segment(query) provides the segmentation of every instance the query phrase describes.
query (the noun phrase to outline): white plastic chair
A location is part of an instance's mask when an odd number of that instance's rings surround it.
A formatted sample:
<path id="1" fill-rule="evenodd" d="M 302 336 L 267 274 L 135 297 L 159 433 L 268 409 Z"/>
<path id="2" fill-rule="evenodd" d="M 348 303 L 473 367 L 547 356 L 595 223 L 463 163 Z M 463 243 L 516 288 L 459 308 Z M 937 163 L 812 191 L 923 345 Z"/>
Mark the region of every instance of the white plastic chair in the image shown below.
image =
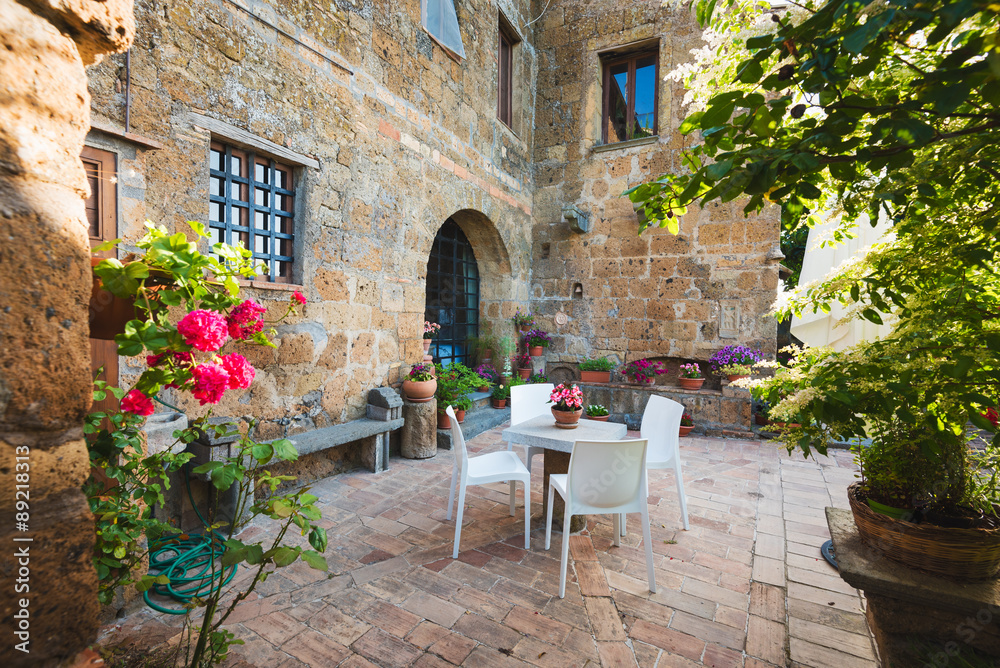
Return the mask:
<path id="1" fill-rule="evenodd" d="M 641 516 L 650 592 L 656 591 L 647 503 L 646 471 L 647 439 L 617 441 L 577 441 L 574 445 L 567 474 L 550 474 L 546 526 L 545 549 L 549 550 L 551 539 L 551 520 L 555 491 L 559 492 L 565 503 L 560 572 L 560 598 L 564 598 L 569 548 L 569 532 L 571 516 L 582 514 L 613 514 L 614 545 L 620 545 L 619 526 L 621 514 L 639 511 Z"/>
<path id="2" fill-rule="evenodd" d="M 518 424 L 538 416 L 550 414 L 551 406 L 548 402 L 554 387 L 553 383 L 543 383 L 541 384 L 530 384 L 511 387 L 511 426 Z M 544 454 L 544 449 L 525 445 L 525 461 L 529 472 L 532 467 L 532 458 L 536 455 Z M 512 443 L 508 442 L 507 450 L 512 450 Z M 511 493 L 513 493 L 514 483 L 511 482 Z"/>
<path id="3" fill-rule="evenodd" d="M 640 430 L 641 436 L 649 441 L 646 469 L 674 469 L 675 477 L 684 530 L 689 530 L 689 525 L 683 481 L 682 467 L 679 452 L 679 432 L 680 422 L 685 409 L 683 405 L 670 399 L 657 395 L 651 395 L 647 403 L 643 415 Z M 621 523 L 621 535 L 625 536 L 626 524 L 623 516 Z"/>
<path id="4" fill-rule="evenodd" d="M 519 481 L 525 484 L 525 549 L 530 549 L 530 473 L 516 454 L 509 451 L 493 452 L 469 458 L 463 434 L 455 416 L 453 408 L 449 405 L 445 410 L 451 421 L 451 430 L 455 457 L 449 495 L 447 519 L 451 520 L 457 480 L 459 484 L 458 507 L 455 531 L 453 558 L 458 558 L 467 485 L 483 485 L 496 482 L 510 481 L 510 513 L 512 517 L 515 513 L 514 482 Z"/>

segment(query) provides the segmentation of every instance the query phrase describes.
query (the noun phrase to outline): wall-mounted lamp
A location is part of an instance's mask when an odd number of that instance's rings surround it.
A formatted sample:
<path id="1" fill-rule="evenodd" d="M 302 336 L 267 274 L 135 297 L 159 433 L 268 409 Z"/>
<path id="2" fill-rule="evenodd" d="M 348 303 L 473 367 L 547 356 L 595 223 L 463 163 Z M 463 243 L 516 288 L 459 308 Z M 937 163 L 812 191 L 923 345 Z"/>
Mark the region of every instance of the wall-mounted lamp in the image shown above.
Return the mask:
<path id="1" fill-rule="evenodd" d="M 581 211 L 575 205 L 565 205 L 562 209 L 563 218 L 568 221 L 571 229 L 575 232 L 583 234 L 590 231 L 591 223 L 589 219 L 589 215 Z"/>

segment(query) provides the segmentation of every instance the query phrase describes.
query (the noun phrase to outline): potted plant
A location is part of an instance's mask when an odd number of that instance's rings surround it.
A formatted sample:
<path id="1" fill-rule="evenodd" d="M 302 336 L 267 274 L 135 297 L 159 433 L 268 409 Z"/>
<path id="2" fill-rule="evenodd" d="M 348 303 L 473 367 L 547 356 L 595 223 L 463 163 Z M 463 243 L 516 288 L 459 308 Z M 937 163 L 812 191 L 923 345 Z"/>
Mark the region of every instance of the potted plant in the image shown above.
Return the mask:
<path id="1" fill-rule="evenodd" d="M 681 388 L 695 390 L 699 390 L 705 382 L 704 378 L 697 363 L 680 364 L 678 382 Z"/>
<path id="2" fill-rule="evenodd" d="M 489 391 L 490 386 L 499 382 L 500 378 L 498 373 L 491 363 L 482 363 L 475 370 L 475 372 L 483 381 L 480 386 L 480 391 Z"/>
<path id="3" fill-rule="evenodd" d="M 524 336 L 525 346 L 528 350 L 529 355 L 533 357 L 538 357 L 544 354 L 544 348 L 548 347 L 551 343 L 551 339 L 548 334 L 542 330 L 535 328 L 528 331 Z"/>
<path id="4" fill-rule="evenodd" d="M 993 373 L 970 365 L 960 383 L 955 380 L 960 364 L 950 355 L 931 352 L 941 333 L 929 325 L 937 321 L 929 308 L 923 327 L 910 331 L 898 331 L 883 340 L 865 342 L 839 354 L 828 348 L 795 349 L 787 367 L 775 364 L 773 375 L 751 381 L 753 397 L 771 402 L 770 420 L 786 423 L 777 436 L 789 450 L 826 454 L 830 441 L 851 441 L 861 480 L 848 487 L 848 499 L 861 538 L 892 560 L 949 578 L 969 580 L 993 579 L 1000 574 L 1000 486 L 995 475 L 981 475 L 995 469 L 996 448 L 990 444 L 983 450 L 969 448 L 968 422 L 993 433 L 997 429 L 975 404 L 969 409 L 970 393 L 982 402 L 995 395 Z"/>
<path id="5" fill-rule="evenodd" d="M 735 345 L 727 345 L 715 353 L 709 360 L 715 372 L 728 376 L 729 381 L 733 381 L 749 375 L 753 366 L 762 360 L 763 356 L 760 350 L 754 350 L 745 346 Z"/>
<path id="6" fill-rule="evenodd" d="M 500 384 L 493 388 L 491 399 L 493 408 L 501 409 L 505 407 L 510 395 L 510 387 L 506 385 Z"/>
<path id="7" fill-rule="evenodd" d="M 402 390 L 407 400 L 416 403 L 424 403 L 429 401 L 434 397 L 437 387 L 437 382 L 434 376 L 431 372 L 432 367 L 427 364 L 418 364 L 413 366 L 402 384 Z"/>
<path id="8" fill-rule="evenodd" d="M 667 369 L 661 362 L 644 359 L 630 362 L 622 368 L 622 372 L 632 383 L 645 384 L 652 384 L 656 376 L 666 373 Z"/>
<path id="9" fill-rule="evenodd" d="M 584 383 L 606 383 L 610 382 L 610 376 L 616 365 L 606 357 L 583 360 L 579 365 L 580 375 L 580 381 Z"/>
<path id="10" fill-rule="evenodd" d="M 438 334 L 441 328 L 440 324 L 431 322 L 424 320 L 423 341 L 424 357 L 423 362 L 430 362 L 434 359 L 429 353 L 429 349 L 432 341 Z"/>
<path id="11" fill-rule="evenodd" d="M 473 404 L 471 398 L 466 394 L 461 394 L 451 404 L 454 408 L 456 419 L 460 425 L 464 422 L 466 412 L 472 408 Z"/>
<path id="12" fill-rule="evenodd" d="M 681 419 L 679 429 L 679 436 L 683 437 L 688 435 L 694 429 L 694 423 L 692 417 L 688 412 L 684 412 Z"/>
<path id="13" fill-rule="evenodd" d="M 553 404 L 551 411 L 556 421 L 555 426 L 567 429 L 576 427 L 583 412 L 583 393 L 575 384 L 564 384 L 556 385 L 551 393 L 549 403 Z"/>
<path id="14" fill-rule="evenodd" d="M 530 376 L 527 380 L 527 384 L 538 384 L 547 383 L 548 379 L 546 375 L 542 373 L 535 373 Z"/>
<path id="15" fill-rule="evenodd" d="M 479 365 L 488 364 L 492 364 L 492 351 L 495 340 L 491 333 L 484 333 L 479 336 L 475 336 L 467 338 L 467 346 L 475 363 Z"/>
<path id="16" fill-rule="evenodd" d="M 595 421 L 607 422 L 610 416 L 607 408 L 599 404 L 592 404 L 587 406 L 586 411 L 586 418 Z"/>
<path id="17" fill-rule="evenodd" d="M 523 379 L 527 380 L 530 376 L 532 372 L 532 368 L 530 356 L 526 353 L 516 355 L 515 360 L 519 376 Z"/>

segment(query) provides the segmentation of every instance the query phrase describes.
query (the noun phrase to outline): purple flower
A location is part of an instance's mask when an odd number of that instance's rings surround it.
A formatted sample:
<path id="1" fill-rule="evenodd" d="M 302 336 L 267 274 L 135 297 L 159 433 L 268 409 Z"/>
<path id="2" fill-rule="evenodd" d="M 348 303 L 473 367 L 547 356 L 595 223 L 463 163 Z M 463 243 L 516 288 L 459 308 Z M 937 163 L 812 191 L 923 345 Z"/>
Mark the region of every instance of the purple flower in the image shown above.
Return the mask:
<path id="1" fill-rule="evenodd" d="M 718 371 L 722 367 L 730 365 L 742 365 L 751 366 L 762 360 L 764 354 L 759 350 L 754 350 L 745 346 L 733 345 L 727 345 L 715 353 L 709 360 L 714 371 Z"/>

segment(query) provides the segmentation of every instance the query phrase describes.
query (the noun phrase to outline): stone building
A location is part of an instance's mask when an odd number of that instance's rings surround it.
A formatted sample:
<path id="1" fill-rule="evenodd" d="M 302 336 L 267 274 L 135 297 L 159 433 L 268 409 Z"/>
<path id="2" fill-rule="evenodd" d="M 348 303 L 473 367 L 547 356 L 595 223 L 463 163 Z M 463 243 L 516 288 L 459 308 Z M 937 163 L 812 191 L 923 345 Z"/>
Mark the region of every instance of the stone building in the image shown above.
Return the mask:
<path id="1" fill-rule="evenodd" d="M 677 166 L 687 139 L 678 135 L 680 89 L 662 79 L 698 42 L 698 30 L 686 7 L 662 0 L 444 0 L 293 2 L 250 0 L 137 1 L 134 26 L 129 1 L 0 0 L 0 38 L 6 96 L 0 102 L 0 217 L 4 230 L 0 374 L 3 461 L 17 448 L 31 448 L 39 502 L 33 563 L 46 608 L 35 608 L 35 645 L 54 660 L 70 655 L 93 637 L 96 615 L 88 512 L 79 488 L 88 471 L 80 423 L 90 401 L 86 348 L 87 252 L 83 229 L 89 224 L 91 242 L 119 237 L 134 244 L 147 220 L 181 231 L 187 219 L 207 223 L 216 239 L 245 242 L 270 269 L 247 289 L 277 317 L 295 288 L 310 299 L 300 315 L 278 327 L 278 348 L 244 351 L 259 370 L 254 389 L 228 398 L 215 414 L 254 417 L 262 441 L 344 423 L 363 415 L 368 389 L 393 384 L 421 355 L 422 320 L 431 316 L 447 326 L 438 357 L 462 359 L 464 340 L 489 323 L 499 333 L 517 308 L 535 310 L 541 327 L 556 335 L 548 360 L 553 377 L 569 377 L 582 357 L 609 355 L 621 362 L 656 356 L 671 365 L 705 359 L 727 342 L 774 349 L 774 321 L 765 315 L 777 285 L 776 218 L 744 218 L 737 208 L 713 207 L 687 215 L 677 237 L 659 229 L 637 237 L 637 220 L 622 190 Z M 748 403 L 723 388 L 693 399 L 730 427 L 748 420 Z M 126 385 L 139 373 L 141 360 L 117 357 L 108 344 L 90 340 L 94 367 L 104 364 L 110 380 Z M 1 482 L 10 483 L 15 471 L 5 463 Z M 13 603 L 4 603 L 4 620 L 13 620 Z"/>
<path id="2" fill-rule="evenodd" d="M 486 323 L 501 332 L 518 306 L 538 312 L 540 326 L 556 335 L 547 359 L 553 375 L 562 380 L 586 356 L 610 355 L 621 362 L 656 356 L 671 365 L 706 358 L 725 343 L 745 343 L 774 352 L 774 320 L 764 315 L 777 286 L 777 220 L 744 217 L 735 207 L 695 211 L 683 220 L 679 237 L 660 229 L 637 237 L 637 218 L 622 190 L 676 167 L 687 139 L 675 131 L 684 114 L 678 88 L 661 80 L 698 42 L 699 30 L 685 8 L 658 0 L 530 2 L 523 0 L 382 3 L 341 1 L 330 4 L 208 0 L 180 4 L 142 0 L 136 4 L 137 34 L 129 54 L 112 57 L 90 70 L 93 126 L 86 145 L 104 160 L 101 182 L 117 206 L 108 235 L 135 241 L 146 219 L 178 229 L 190 218 L 209 224 L 217 238 L 248 243 L 272 268 L 271 280 L 255 281 L 250 292 L 279 312 L 295 287 L 311 300 L 300 317 L 279 328 L 279 347 L 246 353 L 260 370 L 254 390 L 217 409 L 218 414 L 256 417 L 258 438 L 276 438 L 351 420 L 363 414 L 367 389 L 393 383 L 420 357 L 424 311 L 447 326 L 437 354 L 446 362 Z M 436 11 L 454 7 L 461 44 L 446 48 L 441 32 Z M 574 232 L 563 210 L 579 217 L 590 231 Z M 119 371 L 124 383 L 139 370 L 123 358 Z"/>

